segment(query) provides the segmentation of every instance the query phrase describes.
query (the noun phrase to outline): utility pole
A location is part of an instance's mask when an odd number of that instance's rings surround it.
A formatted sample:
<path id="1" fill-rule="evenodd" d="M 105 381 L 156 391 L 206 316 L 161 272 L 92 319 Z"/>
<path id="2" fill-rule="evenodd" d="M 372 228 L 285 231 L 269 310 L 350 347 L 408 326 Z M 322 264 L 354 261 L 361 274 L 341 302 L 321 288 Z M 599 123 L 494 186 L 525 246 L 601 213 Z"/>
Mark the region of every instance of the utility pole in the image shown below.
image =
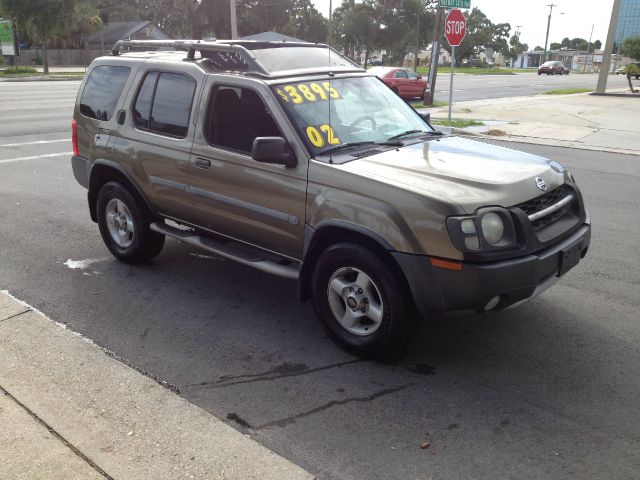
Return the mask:
<path id="1" fill-rule="evenodd" d="M 592 28 L 591 33 L 589 39 L 588 47 L 586 55 L 583 69 L 583 73 L 585 73 L 588 60 L 589 52 L 591 47 L 591 43 L 594 27 L 596 25 L 592 24 Z M 593 61 L 592 64 L 593 66 Z"/>
<path id="2" fill-rule="evenodd" d="M 420 39 L 420 19 L 422 8 L 422 4 L 420 0 L 418 2 L 417 25 L 416 43 L 415 52 L 414 67 L 414 71 L 417 72 L 418 63 L 418 59 Z"/>
<path id="3" fill-rule="evenodd" d="M 546 6 L 550 7 L 550 11 L 548 17 L 548 21 L 545 40 L 545 44 L 543 58 L 543 63 L 546 61 L 548 40 L 550 25 L 553 7 L 558 5 L 552 3 Z"/>
<path id="4" fill-rule="evenodd" d="M 427 106 L 432 106 L 434 99 L 436 82 L 438 62 L 442 32 L 442 24 L 443 8 L 438 5 L 437 9 L 435 30 L 434 34 L 434 38 L 432 43 L 430 67 L 428 77 L 428 83 L 430 88 L 429 93 L 425 94 L 423 100 L 423 104 Z"/>
<path id="5" fill-rule="evenodd" d="M 238 37 L 237 27 L 236 4 L 236 0 L 230 0 L 230 7 L 231 29 L 231 39 L 237 39 Z"/>
<path id="6" fill-rule="evenodd" d="M 611 56 L 615 39 L 615 34 L 620 8 L 621 0 L 614 0 L 613 4 L 611 17 L 604 51 L 597 84 L 596 93 L 604 93 L 606 89 L 607 79 L 611 62 Z"/>

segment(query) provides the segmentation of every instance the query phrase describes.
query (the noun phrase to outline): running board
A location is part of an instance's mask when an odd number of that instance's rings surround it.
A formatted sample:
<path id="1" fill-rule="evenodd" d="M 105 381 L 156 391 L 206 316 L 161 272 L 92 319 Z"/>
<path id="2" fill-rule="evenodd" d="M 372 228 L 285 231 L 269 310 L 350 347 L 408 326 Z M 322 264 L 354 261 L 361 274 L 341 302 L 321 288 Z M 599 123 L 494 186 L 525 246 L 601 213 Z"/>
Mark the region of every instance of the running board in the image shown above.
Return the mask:
<path id="1" fill-rule="evenodd" d="M 155 222 L 150 224 L 151 230 L 176 239 L 188 244 L 205 250 L 214 254 L 260 270 L 264 272 L 286 278 L 297 280 L 299 276 L 299 270 L 297 265 L 286 265 L 276 262 L 276 255 L 271 255 L 256 248 L 237 242 L 223 242 L 207 237 L 202 236 L 190 231 L 181 230 L 161 222 Z"/>

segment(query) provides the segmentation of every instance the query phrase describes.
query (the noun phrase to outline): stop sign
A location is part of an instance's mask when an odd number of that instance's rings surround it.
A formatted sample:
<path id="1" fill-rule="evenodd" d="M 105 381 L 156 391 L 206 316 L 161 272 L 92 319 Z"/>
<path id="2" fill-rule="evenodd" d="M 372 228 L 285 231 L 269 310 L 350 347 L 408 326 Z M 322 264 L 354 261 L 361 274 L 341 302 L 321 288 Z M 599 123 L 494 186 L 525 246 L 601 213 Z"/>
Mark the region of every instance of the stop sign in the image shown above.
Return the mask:
<path id="1" fill-rule="evenodd" d="M 445 36 L 450 46 L 459 46 L 466 34 L 466 21 L 460 9 L 453 9 L 448 14 L 445 21 Z"/>

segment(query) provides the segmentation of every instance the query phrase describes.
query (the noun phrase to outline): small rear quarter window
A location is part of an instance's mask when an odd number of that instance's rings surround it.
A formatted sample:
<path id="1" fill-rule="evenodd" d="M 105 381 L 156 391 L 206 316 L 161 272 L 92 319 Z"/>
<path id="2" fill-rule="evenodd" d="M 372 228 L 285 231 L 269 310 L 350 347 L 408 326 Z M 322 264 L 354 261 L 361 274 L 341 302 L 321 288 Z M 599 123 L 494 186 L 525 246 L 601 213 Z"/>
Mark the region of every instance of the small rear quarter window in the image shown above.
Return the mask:
<path id="1" fill-rule="evenodd" d="M 86 83 L 80 101 L 80 113 L 84 116 L 102 121 L 110 121 L 125 84 L 130 73 L 130 68 L 119 66 L 102 65 L 97 67 L 92 70 Z"/>

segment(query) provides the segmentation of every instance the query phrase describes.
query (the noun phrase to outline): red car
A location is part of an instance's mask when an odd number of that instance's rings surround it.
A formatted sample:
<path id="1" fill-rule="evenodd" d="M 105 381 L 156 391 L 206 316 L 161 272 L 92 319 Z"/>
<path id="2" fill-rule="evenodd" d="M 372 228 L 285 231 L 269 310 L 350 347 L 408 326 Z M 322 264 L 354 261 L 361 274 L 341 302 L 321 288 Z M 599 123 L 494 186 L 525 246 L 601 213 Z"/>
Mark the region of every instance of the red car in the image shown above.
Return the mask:
<path id="1" fill-rule="evenodd" d="M 380 79 L 403 99 L 422 98 L 425 92 L 428 88 L 428 82 L 422 79 L 422 76 L 409 69 L 400 67 L 389 67 L 377 66 L 369 69 L 368 72 L 373 74 L 380 78 Z"/>

